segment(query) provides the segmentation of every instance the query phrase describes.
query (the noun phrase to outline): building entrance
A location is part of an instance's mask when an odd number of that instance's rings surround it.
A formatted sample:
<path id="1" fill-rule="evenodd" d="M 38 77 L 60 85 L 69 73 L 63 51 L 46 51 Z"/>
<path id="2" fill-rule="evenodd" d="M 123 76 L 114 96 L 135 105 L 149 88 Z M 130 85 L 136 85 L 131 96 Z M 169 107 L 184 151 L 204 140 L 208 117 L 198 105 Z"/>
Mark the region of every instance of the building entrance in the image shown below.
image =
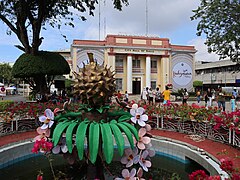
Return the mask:
<path id="1" fill-rule="evenodd" d="M 140 94 L 141 86 L 141 81 L 133 81 L 132 84 L 132 93 L 135 94 Z"/>

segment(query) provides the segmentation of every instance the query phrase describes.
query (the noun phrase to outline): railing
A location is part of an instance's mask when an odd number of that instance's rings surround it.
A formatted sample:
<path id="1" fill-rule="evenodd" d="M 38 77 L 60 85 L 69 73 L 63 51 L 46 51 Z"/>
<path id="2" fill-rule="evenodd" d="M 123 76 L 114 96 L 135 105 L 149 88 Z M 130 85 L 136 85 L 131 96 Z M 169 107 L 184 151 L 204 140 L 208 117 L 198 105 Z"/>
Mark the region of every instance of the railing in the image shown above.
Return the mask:
<path id="1" fill-rule="evenodd" d="M 2 136 L 19 132 L 22 132 L 36 130 L 37 127 L 39 127 L 38 121 L 34 118 L 28 117 L 30 118 L 18 119 L 19 118 L 14 119 L 9 122 L 0 122 L 0 136 Z"/>
<path id="2" fill-rule="evenodd" d="M 135 73 L 144 73 L 144 69 L 140 68 L 132 68 L 132 72 Z"/>
<path id="3" fill-rule="evenodd" d="M 151 68 L 151 73 L 157 73 L 157 68 Z"/>
<path id="4" fill-rule="evenodd" d="M 178 132 L 182 133 L 198 135 L 206 138 L 209 139 L 220 142 L 235 146 L 240 147 L 240 134 L 237 134 L 235 129 L 233 129 L 223 126 L 217 129 L 214 128 L 214 124 L 212 124 L 208 122 L 197 122 L 196 120 L 182 121 L 181 119 L 175 118 L 168 118 L 163 116 L 153 115 L 151 119 L 150 123 L 153 127 L 157 129 L 161 129 Z"/>
<path id="5" fill-rule="evenodd" d="M 116 66 L 115 69 L 116 73 L 123 73 L 124 71 L 122 66 Z"/>
<path id="6" fill-rule="evenodd" d="M 197 122 L 196 120 L 182 121 L 181 119 L 164 117 L 164 116 L 153 115 L 149 121 L 153 128 L 157 129 L 161 129 L 178 132 L 182 133 L 198 135 L 212 140 L 224 143 L 235 146 L 240 147 L 240 134 L 237 134 L 235 130 L 222 126 L 218 129 L 214 129 L 214 124 L 212 124 L 208 122 Z M 0 122 L 0 136 L 2 136 L 18 132 L 30 131 L 35 130 L 40 125 L 38 120 L 34 118 L 27 118 L 22 119 L 16 118 L 9 122 Z"/>

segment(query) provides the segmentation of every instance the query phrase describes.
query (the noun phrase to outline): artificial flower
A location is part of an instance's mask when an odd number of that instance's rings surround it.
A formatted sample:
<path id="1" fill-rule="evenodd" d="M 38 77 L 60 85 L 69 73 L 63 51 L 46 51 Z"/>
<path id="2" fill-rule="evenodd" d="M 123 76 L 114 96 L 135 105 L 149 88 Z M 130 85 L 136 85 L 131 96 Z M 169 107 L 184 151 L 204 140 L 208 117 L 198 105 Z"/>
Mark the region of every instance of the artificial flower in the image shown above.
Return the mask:
<path id="1" fill-rule="evenodd" d="M 146 148 L 145 145 L 145 144 L 149 144 L 151 141 L 152 140 L 148 137 L 143 135 L 147 134 L 146 133 L 146 129 L 144 128 L 140 128 L 139 132 L 138 133 L 139 137 L 139 141 L 137 143 L 137 147 L 142 150 Z"/>
<path id="2" fill-rule="evenodd" d="M 137 104 L 133 104 L 132 106 L 132 110 L 131 108 L 130 112 L 133 117 L 131 117 L 131 121 L 136 124 L 137 122 L 141 127 L 142 125 L 142 127 L 146 125 L 145 121 L 149 120 L 148 119 L 148 116 L 145 114 L 143 114 L 145 110 L 143 110 L 145 109 L 141 107 L 137 108 L 135 108 L 139 106 Z"/>
<path id="3" fill-rule="evenodd" d="M 34 146 L 32 150 L 32 152 L 37 153 L 39 152 L 44 153 L 50 152 L 52 148 L 53 144 L 52 142 L 49 142 L 44 139 L 39 140 L 35 141 Z"/>
<path id="4" fill-rule="evenodd" d="M 53 126 L 54 120 L 53 122 L 54 118 L 54 114 L 50 109 L 46 109 L 44 113 L 45 114 L 39 117 L 39 121 L 44 123 L 41 127 L 41 129 L 44 129 L 51 128 L 52 124 Z"/>
<path id="5" fill-rule="evenodd" d="M 124 169 L 122 170 L 122 174 L 123 178 L 115 178 L 115 180 L 136 180 L 136 176 L 135 178 L 136 173 L 136 169 L 134 168 L 130 171 L 130 173 L 128 169 Z"/>
<path id="6" fill-rule="evenodd" d="M 146 150 L 142 152 L 142 154 L 136 156 L 136 161 L 134 162 L 139 162 L 139 163 L 143 169 L 144 171 L 148 172 L 148 168 L 151 167 L 152 164 L 150 163 L 152 162 L 146 159 L 147 158 L 149 154 L 150 153 Z"/>
<path id="7" fill-rule="evenodd" d="M 47 140 L 47 139 L 50 135 L 50 129 L 41 129 L 41 127 L 39 127 L 37 128 L 37 132 L 39 135 L 34 138 L 34 141 L 43 139 Z"/>
<path id="8" fill-rule="evenodd" d="M 143 169 L 140 167 L 137 172 L 137 180 L 144 180 L 146 179 L 142 178 L 143 174 Z"/>
<path id="9" fill-rule="evenodd" d="M 58 145 L 55 146 L 52 150 L 53 153 L 55 154 L 59 154 L 61 150 L 63 153 L 66 153 L 68 150 L 66 143 L 66 138 L 61 138 L 59 141 Z"/>
<path id="10" fill-rule="evenodd" d="M 124 152 L 125 152 L 125 157 L 124 155 L 121 159 L 121 163 L 123 164 L 127 164 L 126 165 L 127 168 L 132 166 L 135 160 L 135 158 L 138 153 L 138 149 L 136 148 L 133 149 L 133 150 L 130 148 L 126 148 Z"/>

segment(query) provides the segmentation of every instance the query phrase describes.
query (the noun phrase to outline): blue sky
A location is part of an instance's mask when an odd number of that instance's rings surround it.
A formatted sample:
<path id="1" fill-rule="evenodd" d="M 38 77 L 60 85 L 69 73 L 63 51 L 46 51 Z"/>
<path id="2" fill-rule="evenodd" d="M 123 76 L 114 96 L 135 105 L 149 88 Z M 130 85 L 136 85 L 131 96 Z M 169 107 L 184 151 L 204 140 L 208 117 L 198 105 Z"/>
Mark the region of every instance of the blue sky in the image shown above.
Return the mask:
<path id="1" fill-rule="evenodd" d="M 197 21 L 191 21 L 190 18 L 193 15 L 192 10 L 197 8 L 201 0 L 148 0 L 148 36 L 156 36 L 170 39 L 170 44 L 185 45 L 194 45 L 197 50 L 196 57 L 197 61 L 202 60 L 213 61 L 217 60 L 217 56 L 214 54 L 208 54 L 206 46 L 204 45 L 205 37 L 196 37 L 196 31 Z M 101 11 L 100 20 L 100 39 L 103 40 L 107 34 L 141 35 L 146 35 L 146 0 L 129 0 L 130 5 L 126 7 L 123 7 L 123 11 L 120 12 L 114 9 L 110 0 L 100 0 L 100 7 Z M 47 50 L 69 49 L 71 44 L 74 39 L 99 40 L 99 6 L 97 6 L 94 17 L 89 17 L 86 13 L 87 21 L 83 22 L 79 20 L 75 20 L 75 28 L 63 26 L 61 30 L 49 28 L 41 34 L 44 38 L 43 42 L 40 49 Z M 7 26 L 0 21 L 0 62 L 14 62 L 23 52 L 19 50 L 13 45 L 20 44 L 14 33 L 10 36 L 6 35 Z M 68 42 L 65 41 L 61 34 L 67 35 Z"/>

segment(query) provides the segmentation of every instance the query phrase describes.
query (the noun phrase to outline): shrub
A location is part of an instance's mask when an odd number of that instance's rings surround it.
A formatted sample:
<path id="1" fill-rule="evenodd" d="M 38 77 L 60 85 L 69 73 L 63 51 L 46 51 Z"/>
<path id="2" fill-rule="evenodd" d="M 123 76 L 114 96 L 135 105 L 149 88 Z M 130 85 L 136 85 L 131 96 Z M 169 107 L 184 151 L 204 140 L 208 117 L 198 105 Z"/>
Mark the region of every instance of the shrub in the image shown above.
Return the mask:
<path id="1" fill-rule="evenodd" d="M 14 104 L 14 101 L 12 100 L 2 100 L 4 101 L 0 101 L 0 110 L 1 112 L 5 110 L 10 106 Z"/>

